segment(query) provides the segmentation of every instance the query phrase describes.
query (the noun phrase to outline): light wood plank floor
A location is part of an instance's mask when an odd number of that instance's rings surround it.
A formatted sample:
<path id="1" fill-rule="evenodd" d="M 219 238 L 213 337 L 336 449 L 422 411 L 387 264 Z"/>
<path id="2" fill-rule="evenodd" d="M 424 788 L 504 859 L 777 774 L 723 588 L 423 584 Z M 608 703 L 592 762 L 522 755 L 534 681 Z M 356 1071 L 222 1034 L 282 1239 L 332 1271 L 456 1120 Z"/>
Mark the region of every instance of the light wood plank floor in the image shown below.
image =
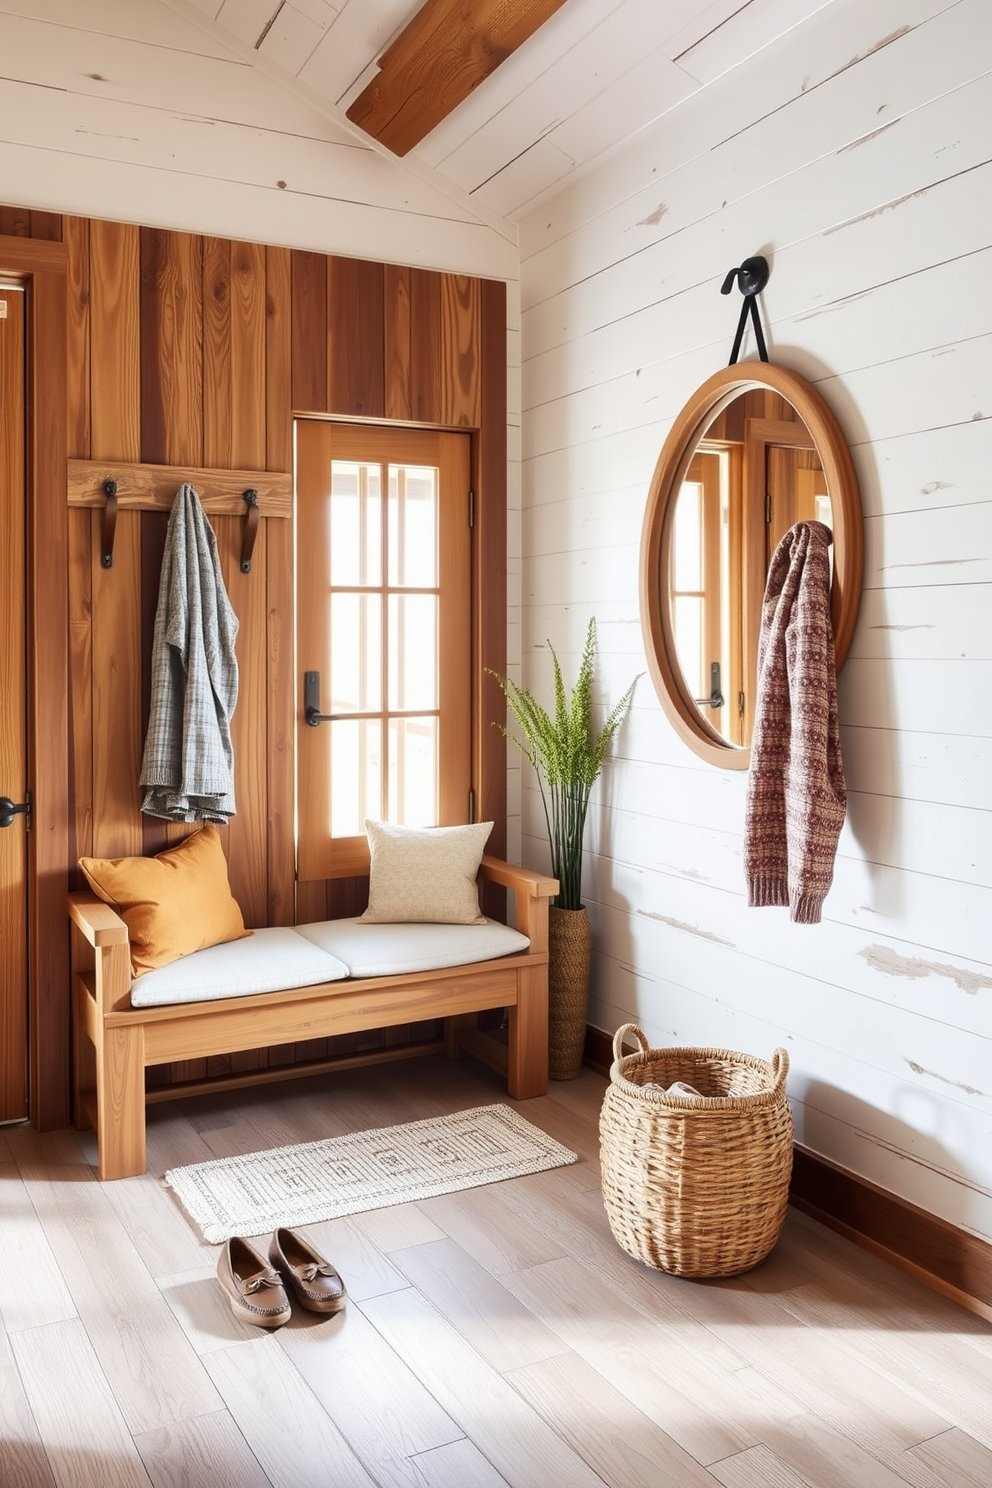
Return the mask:
<path id="1" fill-rule="evenodd" d="M 656 1273 L 625 1256 L 608 1230 L 598 1186 L 598 1118 L 605 1082 L 590 1072 L 517 1109 L 581 1155 L 574 1167 L 311 1227 L 306 1232 L 342 1271 L 351 1297 L 344 1315 L 326 1320 L 303 1313 L 272 1335 L 236 1322 L 214 1278 L 218 1248 L 201 1243 L 160 1180 L 168 1166 L 402 1121 L 505 1099 L 502 1084 L 472 1061 L 437 1058 L 154 1107 L 149 1110 L 149 1175 L 106 1185 L 95 1180 L 93 1135 L 64 1132 L 39 1137 L 27 1126 L 0 1129 L 0 1483 L 6 1488 L 201 1488 L 598 1488 L 900 1488 L 988 1488 L 992 1483 L 992 1326 L 793 1211 L 773 1257 L 749 1276 L 716 1283 L 691 1283 Z"/>

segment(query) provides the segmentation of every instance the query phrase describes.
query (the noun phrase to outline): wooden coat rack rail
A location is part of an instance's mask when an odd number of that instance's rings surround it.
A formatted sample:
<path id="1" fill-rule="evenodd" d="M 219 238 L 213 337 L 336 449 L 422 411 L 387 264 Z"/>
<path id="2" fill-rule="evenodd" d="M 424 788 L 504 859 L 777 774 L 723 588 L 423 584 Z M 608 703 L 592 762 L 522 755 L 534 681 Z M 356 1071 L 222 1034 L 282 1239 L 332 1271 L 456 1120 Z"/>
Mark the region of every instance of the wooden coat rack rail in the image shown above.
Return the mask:
<path id="1" fill-rule="evenodd" d="M 249 572 L 260 517 L 289 518 L 292 514 L 292 475 L 285 472 L 212 469 L 74 459 L 68 461 L 67 494 L 69 506 L 105 510 L 101 565 L 112 568 L 116 522 L 118 511 L 171 511 L 179 486 L 188 482 L 195 487 L 206 515 L 245 516 L 241 563 L 241 572 Z"/>

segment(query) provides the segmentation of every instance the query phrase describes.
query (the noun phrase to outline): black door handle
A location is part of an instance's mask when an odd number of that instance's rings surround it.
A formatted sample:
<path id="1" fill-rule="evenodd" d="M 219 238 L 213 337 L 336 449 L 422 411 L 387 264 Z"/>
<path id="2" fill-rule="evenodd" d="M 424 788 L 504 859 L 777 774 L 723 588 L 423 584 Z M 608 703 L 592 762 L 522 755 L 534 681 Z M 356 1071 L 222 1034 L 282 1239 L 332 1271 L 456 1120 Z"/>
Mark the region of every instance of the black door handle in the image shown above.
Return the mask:
<path id="1" fill-rule="evenodd" d="M 311 727 L 317 728 L 322 722 L 333 721 L 333 715 L 323 714 L 320 710 L 320 676 L 318 671 L 306 671 L 304 675 L 304 712 L 306 724 Z"/>
<path id="2" fill-rule="evenodd" d="M 30 800 L 16 804 L 9 798 L 0 796 L 0 828 L 5 828 L 12 825 L 16 814 L 23 814 L 29 818 L 31 809 Z"/>

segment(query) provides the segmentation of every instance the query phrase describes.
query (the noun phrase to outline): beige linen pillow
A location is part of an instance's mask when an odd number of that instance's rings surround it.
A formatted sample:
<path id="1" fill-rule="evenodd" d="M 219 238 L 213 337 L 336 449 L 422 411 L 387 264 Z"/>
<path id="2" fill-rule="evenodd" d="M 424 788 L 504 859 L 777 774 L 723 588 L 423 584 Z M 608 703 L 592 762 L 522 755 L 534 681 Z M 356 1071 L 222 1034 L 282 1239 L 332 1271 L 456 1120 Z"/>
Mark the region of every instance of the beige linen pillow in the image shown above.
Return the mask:
<path id="1" fill-rule="evenodd" d="M 229 886 L 228 870 L 218 827 L 209 823 L 177 845 L 152 857 L 80 858 L 80 866 L 93 892 L 115 908 L 128 925 L 132 971 L 134 977 L 163 966 L 202 948 L 250 936 Z"/>
<path id="2" fill-rule="evenodd" d="M 371 857 L 369 905 L 359 922 L 370 923 L 416 922 L 462 924 L 484 924 L 486 919 L 480 912 L 476 879 L 485 846 L 494 824 L 490 822 L 450 827 L 412 828 L 367 819 L 366 825 Z"/>

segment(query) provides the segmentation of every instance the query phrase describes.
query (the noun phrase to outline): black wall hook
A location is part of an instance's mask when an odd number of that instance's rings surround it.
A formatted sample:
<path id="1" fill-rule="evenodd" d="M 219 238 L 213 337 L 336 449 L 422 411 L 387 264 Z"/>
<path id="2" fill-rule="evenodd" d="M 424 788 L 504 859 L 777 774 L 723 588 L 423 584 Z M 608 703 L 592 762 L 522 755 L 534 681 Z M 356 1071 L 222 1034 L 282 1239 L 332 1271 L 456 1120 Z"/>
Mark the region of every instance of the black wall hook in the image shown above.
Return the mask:
<path id="1" fill-rule="evenodd" d="M 246 504 L 246 513 L 241 562 L 240 566 L 242 573 L 247 574 L 251 572 L 251 561 L 257 533 L 260 517 L 257 492 L 253 489 L 248 489 L 243 492 L 243 499 Z"/>
<path id="2" fill-rule="evenodd" d="M 101 561 L 103 569 L 110 569 L 113 565 L 113 553 L 118 504 L 117 498 L 118 486 L 115 480 L 108 478 L 103 483 L 103 490 L 107 498 L 104 516 Z"/>
<path id="3" fill-rule="evenodd" d="M 770 272 L 767 260 L 761 256 L 754 256 L 743 261 L 741 265 L 728 272 L 720 291 L 725 295 L 730 293 L 736 280 L 744 299 L 729 364 L 733 366 L 737 361 L 749 313 L 753 323 L 759 359 L 765 362 L 769 361 L 757 304 L 757 296 L 767 284 Z"/>

